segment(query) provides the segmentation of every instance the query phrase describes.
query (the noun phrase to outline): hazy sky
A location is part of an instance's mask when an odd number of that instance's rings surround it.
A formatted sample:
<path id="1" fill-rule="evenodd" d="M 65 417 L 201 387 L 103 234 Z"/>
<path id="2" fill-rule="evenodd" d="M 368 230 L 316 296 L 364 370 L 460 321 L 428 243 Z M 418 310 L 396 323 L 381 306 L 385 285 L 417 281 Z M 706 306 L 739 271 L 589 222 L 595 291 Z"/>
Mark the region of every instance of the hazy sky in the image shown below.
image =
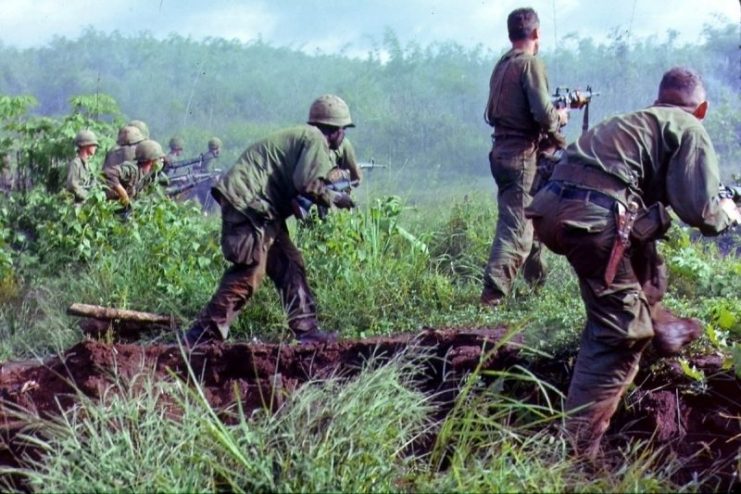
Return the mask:
<path id="1" fill-rule="evenodd" d="M 20 47 L 42 46 L 55 36 L 77 37 L 88 25 L 102 32 L 118 31 L 125 34 L 148 31 L 157 37 L 164 37 L 173 32 L 196 39 L 216 37 L 249 41 L 259 37 L 273 45 L 299 48 L 305 51 L 343 52 L 349 55 L 363 55 L 382 42 L 384 30 L 391 27 L 404 44 L 414 39 L 423 45 L 450 40 L 469 47 L 481 44 L 487 48 L 500 49 L 506 45 L 506 15 L 514 8 L 530 5 L 538 11 L 541 19 L 544 51 L 569 32 L 603 42 L 613 30 L 629 33 L 632 39 L 665 38 L 668 30 L 678 30 L 680 43 L 698 41 L 704 23 L 713 22 L 714 14 L 735 22 L 741 21 L 740 0 L 536 0 L 532 1 L 500 0 L 91 0 L 2 0 L 0 10 L 0 40 L 3 44 Z"/>

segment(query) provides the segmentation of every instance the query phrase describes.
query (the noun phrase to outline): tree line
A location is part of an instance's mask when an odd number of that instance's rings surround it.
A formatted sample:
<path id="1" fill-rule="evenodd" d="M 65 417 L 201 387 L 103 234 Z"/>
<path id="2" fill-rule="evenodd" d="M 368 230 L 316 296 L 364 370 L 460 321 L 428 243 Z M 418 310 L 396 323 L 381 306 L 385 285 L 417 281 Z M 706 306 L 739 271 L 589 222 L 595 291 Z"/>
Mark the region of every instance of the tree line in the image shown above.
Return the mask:
<path id="1" fill-rule="evenodd" d="M 154 137 L 164 145 L 174 133 L 186 138 L 186 152 L 199 153 L 210 135 L 219 135 L 224 142 L 223 165 L 230 164 L 245 147 L 271 130 L 305 121 L 310 102 L 322 93 L 338 93 L 348 102 L 358 127 L 349 133 L 361 159 L 387 162 L 412 174 L 438 177 L 441 181 L 458 176 L 488 175 L 489 128 L 482 120 L 490 73 L 501 52 L 481 46 L 468 49 L 451 40 L 424 46 L 412 42 L 403 46 L 393 31 L 387 31 L 380 46 L 362 58 L 351 58 L 341 54 L 307 53 L 257 40 L 248 43 L 211 37 L 201 42 L 175 34 L 161 40 L 147 33 L 132 36 L 88 30 L 76 39 L 58 37 L 44 47 L 21 49 L 0 45 L 0 96 L 31 96 L 36 99 L 27 103 L 24 112 L 12 116 L 16 121 L 41 116 L 68 119 L 82 101 L 86 118 L 114 126 L 129 117 L 147 121 Z M 673 32 L 662 42 L 650 39 L 634 42 L 615 31 L 605 44 L 574 36 L 565 37 L 559 46 L 544 46 L 543 54 L 552 86 L 591 87 L 600 93 L 591 106 L 591 125 L 605 116 L 646 106 L 654 101 L 661 74 L 672 65 L 688 65 L 700 71 L 706 80 L 712 109 L 705 123 L 721 156 L 723 175 L 733 172 L 740 153 L 738 144 L 741 127 L 738 100 L 739 88 L 737 27 L 731 23 L 706 27 L 701 44 L 679 45 Z M 580 132 L 580 115 L 575 112 L 566 134 L 572 141 Z M 9 143 L 8 112 L 4 112 L 2 138 Z M 61 154 L 74 152 L 71 145 L 56 150 Z M 507 41 L 504 29 L 497 43 Z"/>

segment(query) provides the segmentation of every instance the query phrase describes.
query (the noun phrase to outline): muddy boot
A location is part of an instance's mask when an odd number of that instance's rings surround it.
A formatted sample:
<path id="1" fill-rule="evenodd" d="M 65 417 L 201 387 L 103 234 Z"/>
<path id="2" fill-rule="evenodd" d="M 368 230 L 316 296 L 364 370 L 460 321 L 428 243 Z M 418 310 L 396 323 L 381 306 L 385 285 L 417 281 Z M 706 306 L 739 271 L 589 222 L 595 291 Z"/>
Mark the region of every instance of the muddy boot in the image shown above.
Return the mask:
<path id="1" fill-rule="evenodd" d="M 484 286 L 480 298 L 480 304 L 484 306 L 493 308 L 499 306 L 503 301 L 504 296 L 497 290 L 488 286 Z"/>
<path id="2" fill-rule="evenodd" d="M 566 435 L 576 456 L 595 465 L 601 461 L 603 454 L 601 445 L 602 439 L 610 424 L 610 420 L 616 409 L 617 400 L 608 400 L 600 404 L 593 405 L 587 410 L 567 419 L 566 426 Z"/>
<path id="3" fill-rule="evenodd" d="M 186 332 L 181 334 L 180 338 L 186 348 L 192 349 L 199 345 L 219 341 L 222 339 L 213 331 L 204 327 L 198 323 L 196 323 Z"/>
<path id="4" fill-rule="evenodd" d="M 661 357 L 666 357 L 678 354 L 682 348 L 696 339 L 702 334 L 702 326 L 699 320 L 691 318 L 679 318 L 675 316 L 665 308 L 659 308 L 653 312 L 653 321 L 654 337 L 652 341 L 655 350 Z"/>
<path id="5" fill-rule="evenodd" d="M 337 340 L 337 334 L 332 332 L 326 332 L 316 328 L 309 329 L 310 330 L 296 334 L 296 338 L 301 345 L 335 343 Z"/>

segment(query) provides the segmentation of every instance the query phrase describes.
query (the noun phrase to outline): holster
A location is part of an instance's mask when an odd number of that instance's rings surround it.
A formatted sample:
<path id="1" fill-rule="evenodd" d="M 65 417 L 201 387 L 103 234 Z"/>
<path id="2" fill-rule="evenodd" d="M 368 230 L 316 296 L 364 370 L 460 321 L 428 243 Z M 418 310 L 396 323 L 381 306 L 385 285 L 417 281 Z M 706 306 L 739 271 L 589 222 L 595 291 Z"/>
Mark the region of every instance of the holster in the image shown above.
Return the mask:
<path id="1" fill-rule="evenodd" d="M 671 219 L 662 203 L 656 202 L 649 207 L 641 209 L 638 213 L 631 229 L 631 239 L 643 243 L 663 238 L 671 225 Z"/>

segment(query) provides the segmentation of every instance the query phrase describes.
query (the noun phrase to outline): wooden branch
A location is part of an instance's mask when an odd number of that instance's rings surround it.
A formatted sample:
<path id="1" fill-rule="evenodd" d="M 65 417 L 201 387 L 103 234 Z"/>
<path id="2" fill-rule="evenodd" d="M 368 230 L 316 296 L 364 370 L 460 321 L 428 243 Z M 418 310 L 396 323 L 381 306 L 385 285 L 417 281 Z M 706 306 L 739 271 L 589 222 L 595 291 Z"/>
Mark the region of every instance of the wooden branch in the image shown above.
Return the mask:
<path id="1" fill-rule="evenodd" d="M 169 325 L 174 322 L 171 316 L 131 310 L 112 308 L 94 305 L 74 303 L 68 308 L 67 313 L 70 315 L 93 318 L 101 320 L 110 320 L 133 321 L 144 323 Z"/>

